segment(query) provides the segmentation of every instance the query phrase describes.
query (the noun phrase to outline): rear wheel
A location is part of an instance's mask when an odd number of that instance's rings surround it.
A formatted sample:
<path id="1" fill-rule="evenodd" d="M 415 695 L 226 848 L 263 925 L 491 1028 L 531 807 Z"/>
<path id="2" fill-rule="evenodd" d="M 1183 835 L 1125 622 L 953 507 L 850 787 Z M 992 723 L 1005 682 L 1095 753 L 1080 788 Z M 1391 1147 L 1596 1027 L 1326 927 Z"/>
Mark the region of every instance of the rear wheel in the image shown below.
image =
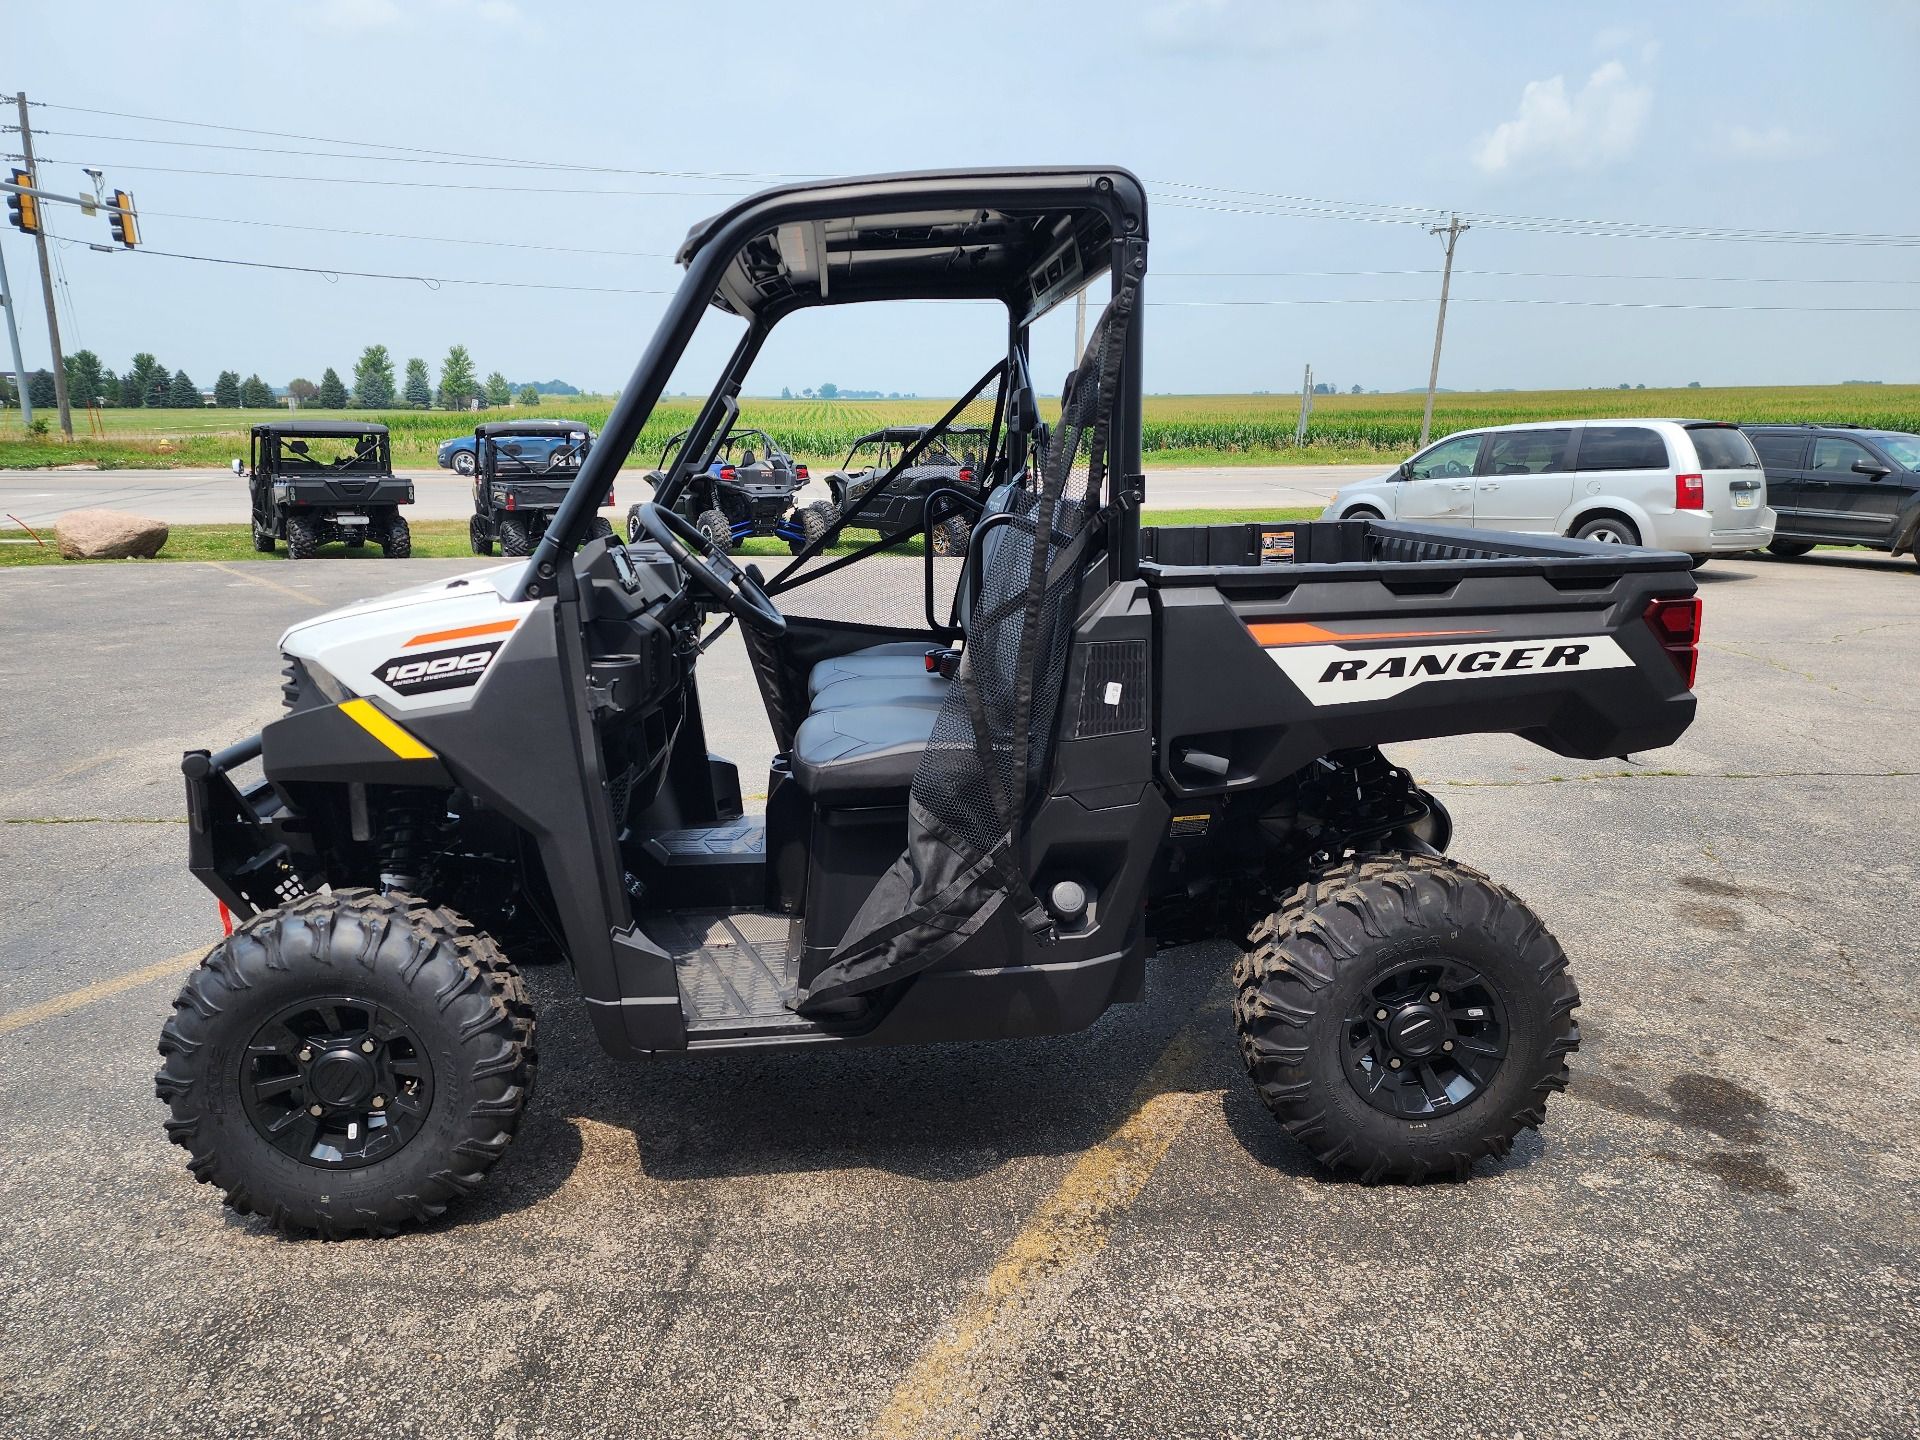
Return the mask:
<path id="1" fill-rule="evenodd" d="M 275 535 L 256 518 L 252 523 L 252 538 L 253 548 L 260 553 L 273 553 L 275 549 Z"/>
<path id="2" fill-rule="evenodd" d="M 494 548 L 494 542 L 492 532 L 485 518 L 479 515 L 470 516 L 469 536 L 472 553 L 482 556 L 492 556 Z"/>
<path id="3" fill-rule="evenodd" d="M 431 1220 L 474 1188 L 502 1155 L 520 1120 L 534 1079 L 533 1010 L 519 974 L 491 942 L 460 917 L 416 898 L 357 889 L 312 896 L 248 921 L 217 946 L 188 980 L 161 1035 L 156 1091 L 169 1107 L 168 1136 L 188 1151 L 194 1177 L 219 1187 L 236 1211 L 263 1214 L 274 1227 L 334 1236 L 392 1233 L 408 1222 Z"/>
<path id="4" fill-rule="evenodd" d="M 307 515 L 294 515 L 287 519 L 285 529 L 289 557 L 296 559 L 315 558 L 322 542 L 319 523 Z"/>
<path id="5" fill-rule="evenodd" d="M 388 522 L 380 540 L 381 549 L 385 558 L 408 558 L 411 554 L 411 535 L 409 523 L 402 517 L 395 514 Z"/>
<path id="6" fill-rule="evenodd" d="M 826 502 L 815 502 L 797 509 L 795 519 L 801 530 L 803 539 L 798 542 L 790 542 L 790 548 L 796 555 L 813 546 L 827 534 L 837 517 L 837 513 L 832 505 Z"/>
<path id="7" fill-rule="evenodd" d="M 1638 530 L 1630 521 L 1618 516 L 1600 516 L 1585 522 L 1575 530 L 1573 538 L 1599 543 L 1638 546 L 1641 542 Z"/>
<path id="8" fill-rule="evenodd" d="M 612 523 L 604 517 L 596 516 L 590 523 L 587 539 L 596 539 L 610 537 L 615 533 Z"/>
<path id="9" fill-rule="evenodd" d="M 716 508 L 702 512 L 696 522 L 699 527 L 722 553 L 732 552 L 734 545 L 731 525 L 723 511 Z"/>
<path id="10" fill-rule="evenodd" d="M 1296 889 L 1276 912 L 1254 924 L 1235 969 L 1236 1017 L 1244 1061 L 1268 1110 L 1324 1164 L 1369 1182 L 1465 1176 L 1481 1157 L 1506 1155 L 1517 1133 L 1541 1124 L 1548 1096 L 1567 1083 L 1566 1057 L 1578 1047 L 1577 993 L 1558 943 L 1521 901 L 1474 870 L 1435 856 L 1398 854 L 1347 860 Z"/>
<path id="11" fill-rule="evenodd" d="M 1810 553 L 1814 546 L 1811 542 L 1806 542 L 1778 539 L 1769 543 L 1766 548 L 1770 554 L 1780 558 L 1797 558 Z"/>
<path id="12" fill-rule="evenodd" d="M 639 544 L 643 537 L 643 533 L 639 524 L 638 516 L 640 507 L 636 505 L 631 507 L 627 515 L 627 538 L 629 544 Z"/>
<path id="13" fill-rule="evenodd" d="M 502 518 L 498 525 L 497 532 L 502 555 L 509 557 L 523 557 L 531 554 L 532 542 L 530 532 L 525 522 L 517 517 L 510 515 Z"/>
<path id="14" fill-rule="evenodd" d="M 938 556 L 964 556 L 970 539 L 971 527 L 967 519 L 961 516 L 952 516 L 939 522 L 933 527 L 931 539 L 934 554 Z"/>

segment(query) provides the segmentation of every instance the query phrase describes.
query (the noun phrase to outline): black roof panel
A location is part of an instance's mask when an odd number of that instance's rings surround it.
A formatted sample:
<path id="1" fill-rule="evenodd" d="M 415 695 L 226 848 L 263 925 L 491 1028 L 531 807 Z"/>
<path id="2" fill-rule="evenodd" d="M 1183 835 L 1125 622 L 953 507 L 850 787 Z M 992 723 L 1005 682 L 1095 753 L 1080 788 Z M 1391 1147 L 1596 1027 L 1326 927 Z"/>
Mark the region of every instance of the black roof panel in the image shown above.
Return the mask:
<path id="1" fill-rule="evenodd" d="M 258 423 L 251 428 L 254 436 L 305 437 L 340 436 L 375 434 L 386 435 L 389 429 L 379 422 L 317 419 L 305 421 L 288 420 Z"/>

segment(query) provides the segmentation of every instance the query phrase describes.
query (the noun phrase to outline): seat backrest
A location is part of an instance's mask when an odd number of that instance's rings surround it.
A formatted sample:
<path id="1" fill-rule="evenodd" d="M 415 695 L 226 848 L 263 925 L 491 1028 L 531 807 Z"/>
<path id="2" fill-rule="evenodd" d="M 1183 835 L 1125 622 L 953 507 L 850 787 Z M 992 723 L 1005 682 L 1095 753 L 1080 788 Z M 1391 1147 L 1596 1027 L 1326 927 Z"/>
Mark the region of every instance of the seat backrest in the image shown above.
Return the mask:
<path id="1" fill-rule="evenodd" d="M 987 524 L 991 516 L 1007 514 L 1023 480 L 1023 475 L 999 487 L 989 496 L 981 514 L 974 523 L 972 540 L 964 560 L 955 598 L 959 626 L 964 634 L 967 630 L 970 617 L 973 583 L 976 572 L 984 573 L 983 567 L 989 566 L 1010 532 L 1011 526 L 1005 521 Z"/>

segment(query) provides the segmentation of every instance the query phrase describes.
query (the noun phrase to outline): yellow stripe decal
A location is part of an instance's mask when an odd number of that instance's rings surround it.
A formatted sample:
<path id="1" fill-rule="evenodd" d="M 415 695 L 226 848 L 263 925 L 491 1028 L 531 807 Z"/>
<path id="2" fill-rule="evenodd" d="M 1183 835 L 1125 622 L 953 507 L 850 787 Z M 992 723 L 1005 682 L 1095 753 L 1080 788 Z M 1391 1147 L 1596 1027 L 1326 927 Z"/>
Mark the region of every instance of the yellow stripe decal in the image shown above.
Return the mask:
<path id="1" fill-rule="evenodd" d="M 435 753 L 366 699 L 361 698 L 342 703 L 338 708 L 398 757 L 404 759 L 436 759 Z"/>

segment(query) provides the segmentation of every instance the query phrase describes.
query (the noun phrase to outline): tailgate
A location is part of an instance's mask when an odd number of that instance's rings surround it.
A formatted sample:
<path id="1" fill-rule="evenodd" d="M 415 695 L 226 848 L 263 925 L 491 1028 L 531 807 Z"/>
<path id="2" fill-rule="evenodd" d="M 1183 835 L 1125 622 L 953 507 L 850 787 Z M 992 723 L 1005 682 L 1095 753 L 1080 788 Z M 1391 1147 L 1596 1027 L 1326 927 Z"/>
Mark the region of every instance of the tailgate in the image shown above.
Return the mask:
<path id="1" fill-rule="evenodd" d="M 1696 591 L 1686 556 L 1569 541 L 1418 529 L 1386 522 L 1311 522 L 1294 525 L 1206 528 L 1251 530 L 1242 550 L 1269 558 L 1236 564 L 1142 565 L 1155 616 L 1161 778 L 1179 794 L 1261 787 L 1279 780 L 1320 756 L 1340 749 L 1470 733 L 1515 733 L 1565 756 L 1612 757 L 1669 744 L 1691 724 L 1696 704 L 1687 679 L 1692 649 L 1670 644 L 1648 619 L 1657 602 L 1688 602 Z M 1181 549 L 1162 535 L 1154 550 Z M 1229 549 L 1216 532 L 1207 549 Z"/>

